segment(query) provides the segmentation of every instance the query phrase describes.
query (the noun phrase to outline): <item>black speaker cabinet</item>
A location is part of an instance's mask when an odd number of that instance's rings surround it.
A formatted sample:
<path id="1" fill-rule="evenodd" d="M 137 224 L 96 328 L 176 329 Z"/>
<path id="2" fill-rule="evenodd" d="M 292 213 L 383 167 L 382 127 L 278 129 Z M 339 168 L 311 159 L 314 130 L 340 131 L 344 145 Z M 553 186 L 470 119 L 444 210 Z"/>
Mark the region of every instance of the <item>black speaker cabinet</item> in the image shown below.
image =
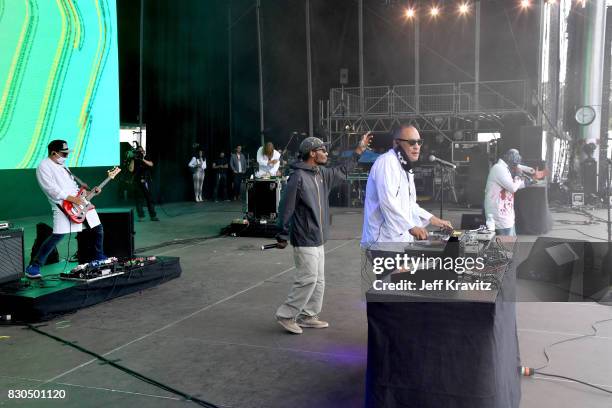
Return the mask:
<path id="1" fill-rule="evenodd" d="M 9 229 L 5 230 L 0 230 L 0 284 L 13 281 L 19 280 L 22 276 L 24 272 L 24 253 L 23 230 L 19 229 Z"/>
<path id="2" fill-rule="evenodd" d="M 247 190 L 247 207 L 249 216 L 258 219 L 264 218 L 269 219 L 276 219 L 280 200 L 281 190 L 281 181 L 273 179 L 269 180 L 262 179 L 262 180 L 254 179 L 256 180 L 247 180 L 246 188 Z"/>
<path id="3" fill-rule="evenodd" d="M 135 249 L 134 240 L 134 218 L 132 209 L 113 209 L 97 210 L 104 229 L 104 252 L 107 257 L 116 257 L 122 259 L 133 258 Z M 90 229 L 85 229 L 77 235 L 78 245 L 78 263 L 85 263 L 95 259 L 94 242 L 95 236 Z"/>
<path id="4" fill-rule="evenodd" d="M 541 126 L 522 126 L 520 130 L 520 147 L 519 149 L 524 163 L 534 166 L 539 164 L 542 160 L 542 147 L 543 135 Z"/>

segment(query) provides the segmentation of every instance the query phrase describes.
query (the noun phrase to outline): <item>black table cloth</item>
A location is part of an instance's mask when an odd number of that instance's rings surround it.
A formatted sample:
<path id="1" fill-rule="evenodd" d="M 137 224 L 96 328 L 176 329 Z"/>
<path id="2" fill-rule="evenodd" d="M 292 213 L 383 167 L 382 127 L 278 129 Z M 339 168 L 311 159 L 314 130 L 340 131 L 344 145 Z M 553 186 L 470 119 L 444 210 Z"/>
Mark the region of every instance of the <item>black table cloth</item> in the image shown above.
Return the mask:
<path id="1" fill-rule="evenodd" d="M 518 369 L 520 364 L 514 298 L 515 269 L 512 262 L 506 270 L 501 289 L 493 301 L 482 301 L 442 302 L 416 302 L 409 292 L 382 292 L 371 289 L 366 293 L 368 322 L 368 360 L 366 384 L 366 407 L 457 408 L 510 408 L 519 406 L 521 393 Z"/>

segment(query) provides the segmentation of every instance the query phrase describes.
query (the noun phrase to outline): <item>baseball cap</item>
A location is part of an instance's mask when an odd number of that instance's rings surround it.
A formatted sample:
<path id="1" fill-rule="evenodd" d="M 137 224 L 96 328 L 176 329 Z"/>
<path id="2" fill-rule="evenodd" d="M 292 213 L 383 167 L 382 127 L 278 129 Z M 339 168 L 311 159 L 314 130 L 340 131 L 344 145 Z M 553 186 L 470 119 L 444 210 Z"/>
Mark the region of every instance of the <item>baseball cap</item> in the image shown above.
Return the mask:
<path id="1" fill-rule="evenodd" d="M 319 148 L 326 147 L 330 144 L 328 143 L 324 143 L 321 139 L 314 137 L 308 137 L 302 141 L 299 147 L 300 152 L 301 154 L 305 154 L 311 151 Z"/>
<path id="2" fill-rule="evenodd" d="M 68 148 L 68 143 L 64 140 L 54 140 L 49 143 L 47 147 L 49 153 L 53 151 L 61 153 L 68 153 L 72 152 L 72 150 Z"/>

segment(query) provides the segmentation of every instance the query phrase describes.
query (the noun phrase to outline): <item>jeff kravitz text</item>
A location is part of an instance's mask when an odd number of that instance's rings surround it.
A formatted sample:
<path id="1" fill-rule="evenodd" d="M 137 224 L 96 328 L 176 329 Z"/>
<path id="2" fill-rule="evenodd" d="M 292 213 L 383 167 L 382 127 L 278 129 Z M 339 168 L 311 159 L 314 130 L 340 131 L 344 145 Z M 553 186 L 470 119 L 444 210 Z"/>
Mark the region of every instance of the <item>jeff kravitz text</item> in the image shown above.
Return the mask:
<path id="1" fill-rule="evenodd" d="M 401 272 L 408 272 L 412 275 L 418 271 L 427 272 L 427 270 L 442 270 L 453 271 L 459 276 L 482 271 L 485 266 L 484 258 L 442 257 L 410 257 L 406 254 L 397 254 L 393 257 L 378 257 L 373 259 L 373 272 L 378 278 L 384 271 L 395 270 Z M 489 291 L 494 289 L 491 282 L 482 281 L 478 279 L 468 282 L 457 279 L 440 279 L 417 281 L 411 281 L 403 279 L 396 282 L 388 282 L 377 279 L 373 283 L 374 290 L 390 291 Z"/>

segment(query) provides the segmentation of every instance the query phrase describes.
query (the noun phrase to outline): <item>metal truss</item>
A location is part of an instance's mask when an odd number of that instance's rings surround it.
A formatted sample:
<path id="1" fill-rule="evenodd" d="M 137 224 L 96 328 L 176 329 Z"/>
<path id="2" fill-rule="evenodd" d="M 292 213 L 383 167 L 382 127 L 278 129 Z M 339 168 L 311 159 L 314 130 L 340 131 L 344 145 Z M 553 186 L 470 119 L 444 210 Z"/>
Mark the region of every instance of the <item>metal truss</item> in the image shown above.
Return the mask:
<path id="1" fill-rule="evenodd" d="M 531 118 L 527 108 L 527 93 L 525 81 L 490 81 L 476 83 L 472 82 L 411 85 L 365 87 L 362 100 L 359 88 L 334 88 L 330 90 L 330 99 L 319 103 L 319 125 L 327 132 L 329 140 L 342 133 L 359 133 L 369 131 L 377 133 L 389 133 L 395 126 L 406 123 L 413 124 L 423 132 L 441 133 L 459 130 L 499 131 L 503 127 L 502 116 L 511 113 L 524 114 Z"/>

